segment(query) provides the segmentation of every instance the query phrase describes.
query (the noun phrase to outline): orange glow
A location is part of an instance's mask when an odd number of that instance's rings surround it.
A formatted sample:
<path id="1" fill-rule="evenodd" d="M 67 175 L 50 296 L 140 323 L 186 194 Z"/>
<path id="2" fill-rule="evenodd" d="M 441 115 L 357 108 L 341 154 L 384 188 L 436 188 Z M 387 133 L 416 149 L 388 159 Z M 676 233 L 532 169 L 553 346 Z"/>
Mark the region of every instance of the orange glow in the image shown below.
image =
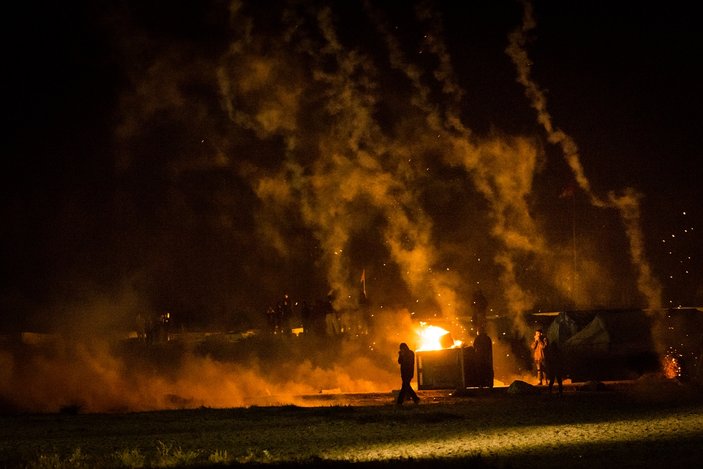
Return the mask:
<path id="1" fill-rule="evenodd" d="M 419 339 L 419 344 L 417 351 L 439 350 L 457 347 L 461 346 L 462 342 L 453 339 L 448 331 L 440 327 L 431 325 L 421 322 L 420 324 L 420 328 L 417 332 Z"/>
<path id="2" fill-rule="evenodd" d="M 675 352 L 671 350 L 662 358 L 662 369 L 664 376 L 668 379 L 675 379 L 681 377 L 681 364 L 679 358 Z"/>

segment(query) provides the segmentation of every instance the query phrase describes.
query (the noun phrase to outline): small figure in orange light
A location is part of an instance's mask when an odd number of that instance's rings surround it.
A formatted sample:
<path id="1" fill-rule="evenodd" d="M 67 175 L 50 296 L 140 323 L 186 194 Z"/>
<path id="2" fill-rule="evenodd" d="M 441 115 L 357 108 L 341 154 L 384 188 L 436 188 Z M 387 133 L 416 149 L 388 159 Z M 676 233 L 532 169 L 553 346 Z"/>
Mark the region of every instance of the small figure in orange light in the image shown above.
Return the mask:
<path id="1" fill-rule="evenodd" d="M 420 399 L 412 388 L 410 383 L 414 375 L 415 359 L 415 353 L 410 349 L 406 343 L 401 343 L 399 349 L 398 362 L 400 366 L 402 385 L 398 395 L 396 403 L 402 405 L 406 397 L 410 398 L 417 404 L 419 403 Z"/>
<path id="2" fill-rule="evenodd" d="M 535 333 L 532 345 L 533 358 L 537 371 L 538 381 L 538 385 L 542 385 L 545 378 L 545 368 L 544 364 L 545 354 L 545 349 L 548 345 L 548 341 L 542 330 L 538 329 Z"/>

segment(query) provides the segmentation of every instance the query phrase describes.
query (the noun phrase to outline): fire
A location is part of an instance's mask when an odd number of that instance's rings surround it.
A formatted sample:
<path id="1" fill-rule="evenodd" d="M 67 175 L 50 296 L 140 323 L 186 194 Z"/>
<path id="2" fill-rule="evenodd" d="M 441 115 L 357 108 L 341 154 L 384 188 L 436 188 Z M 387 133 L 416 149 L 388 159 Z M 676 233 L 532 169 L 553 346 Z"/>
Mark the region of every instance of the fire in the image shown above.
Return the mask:
<path id="1" fill-rule="evenodd" d="M 665 377 L 669 379 L 673 379 L 680 378 L 682 372 L 680 359 L 680 355 L 676 353 L 676 351 L 670 348 L 663 358 L 662 361 L 662 370 Z"/>
<path id="2" fill-rule="evenodd" d="M 428 325 L 422 321 L 420 324 L 420 328 L 417 332 L 419 337 L 419 344 L 417 351 L 439 350 L 457 347 L 461 346 L 462 342 L 458 340 L 453 339 L 449 331 L 438 326 Z"/>

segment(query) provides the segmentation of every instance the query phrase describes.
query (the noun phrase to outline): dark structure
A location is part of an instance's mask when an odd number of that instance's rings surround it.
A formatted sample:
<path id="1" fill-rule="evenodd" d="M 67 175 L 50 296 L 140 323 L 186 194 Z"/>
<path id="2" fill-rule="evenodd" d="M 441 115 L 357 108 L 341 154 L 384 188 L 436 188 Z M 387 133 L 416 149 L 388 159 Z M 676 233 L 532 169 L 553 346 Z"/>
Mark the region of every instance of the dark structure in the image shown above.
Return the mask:
<path id="1" fill-rule="evenodd" d="M 476 338 L 473 346 L 469 346 L 417 352 L 418 389 L 460 389 L 481 387 L 482 388 L 492 388 L 494 380 L 492 349 L 492 340 L 488 335 L 482 332 Z"/>

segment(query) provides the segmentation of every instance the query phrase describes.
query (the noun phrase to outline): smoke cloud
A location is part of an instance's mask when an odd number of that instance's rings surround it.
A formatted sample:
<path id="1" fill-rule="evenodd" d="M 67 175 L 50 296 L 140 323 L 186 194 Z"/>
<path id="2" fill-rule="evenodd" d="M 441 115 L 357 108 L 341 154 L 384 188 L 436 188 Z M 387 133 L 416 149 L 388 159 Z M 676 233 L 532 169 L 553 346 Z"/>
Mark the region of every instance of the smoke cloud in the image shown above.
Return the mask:
<path id="1" fill-rule="evenodd" d="M 110 236 L 113 276 L 130 279 L 124 288 L 98 286 L 55 301 L 66 314 L 52 316 L 52 335 L 38 336 L 39 344 L 7 345 L 0 356 L 1 398 L 16 408 L 51 411 L 73 404 L 90 411 L 245 405 L 267 396 L 282 403 L 298 403 L 300 395 L 333 388 L 346 392 L 386 391 L 397 387 L 397 342 L 412 343 L 418 319 L 438 319 L 454 325 L 457 338 L 468 339 L 472 293 L 479 287 L 486 293 L 493 314 L 510 317 L 519 330 L 529 336 L 522 314 L 528 311 L 614 304 L 660 306 L 662 291 L 646 255 L 641 219 L 641 193 L 630 187 L 599 196 L 592 188 L 576 142 L 553 122 L 544 92 L 532 77 L 527 38 L 537 27 L 530 2 L 523 3 L 522 22 L 497 49 L 491 65 L 512 60 L 514 69 L 505 89 L 527 99 L 515 105 L 537 111 L 514 128 L 475 123 L 490 120 L 477 98 L 442 16 L 429 2 L 413 6 L 379 6 L 375 3 L 289 2 L 261 7 L 257 2 L 235 1 L 199 17 L 202 29 L 173 32 L 138 9 L 113 11 L 111 40 L 121 63 L 120 116 L 114 130 L 114 190 L 110 204 L 117 233 Z M 169 352 L 129 348 L 118 334 L 132 329 L 135 314 L 169 311 L 188 332 L 205 330 L 213 324 L 238 330 L 263 330 L 266 308 L 287 292 L 297 302 L 331 297 L 336 311 L 355 312 L 362 306 L 358 279 L 363 271 L 376 328 L 362 339 L 347 338 L 333 345 L 321 342 L 285 357 L 275 353 L 279 344 L 261 332 L 243 361 L 238 346 L 206 339 L 206 346 L 182 343 Z M 577 265 L 575 235 L 564 216 L 584 197 L 598 230 L 579 232 Z M 579 191 L 565 201 L 550 190 L 549 171 L 565 161 Z M 625 246 L 633 274 L 616 258 Z M 500 366 L 512 368 L 508 351 L 500 349 Z M 549 160 L 550 147 L 558 146 L 563 162 Z M 469 63 L 477 49 L 471 47 L 461 58 Z M 622 297 L 631 282 L 638 292 Z M 613 287 L 610 277 L 622 278 L 622 285 Z M 601 222 L 614 213 L 619 223 Z"/>

